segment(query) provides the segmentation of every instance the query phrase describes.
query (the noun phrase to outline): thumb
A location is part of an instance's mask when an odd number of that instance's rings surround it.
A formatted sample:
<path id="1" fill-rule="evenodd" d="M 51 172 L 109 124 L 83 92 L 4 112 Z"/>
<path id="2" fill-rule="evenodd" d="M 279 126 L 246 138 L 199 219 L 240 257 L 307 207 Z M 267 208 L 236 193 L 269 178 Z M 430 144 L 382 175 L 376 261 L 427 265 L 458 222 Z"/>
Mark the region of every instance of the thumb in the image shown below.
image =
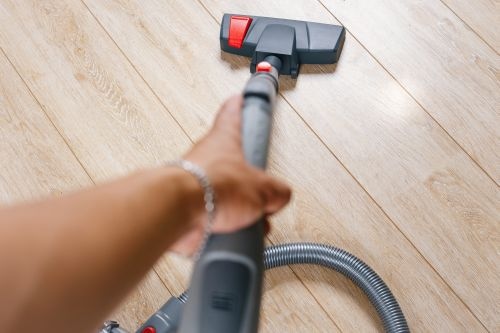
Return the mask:
<path id="1" fill-rule="evenodd" d="M 241 135 L 241 112 L 243 101 L 242 95 L 235 95 L 227 99 L 219 111 L 217 115 L 213 126 L 213 130 L 226 135 L 231 136 L 231 139 L 239 139 Z"/>

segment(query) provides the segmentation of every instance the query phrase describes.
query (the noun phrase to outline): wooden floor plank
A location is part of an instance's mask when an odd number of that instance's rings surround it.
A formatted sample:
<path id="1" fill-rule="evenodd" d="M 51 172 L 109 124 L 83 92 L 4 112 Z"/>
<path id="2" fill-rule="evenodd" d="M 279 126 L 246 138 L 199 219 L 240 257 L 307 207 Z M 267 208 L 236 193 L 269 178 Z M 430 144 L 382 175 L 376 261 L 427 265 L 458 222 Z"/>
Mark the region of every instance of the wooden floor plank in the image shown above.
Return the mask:
<path id="1" fill-rule="evenodd" d="M 0 204 L 14 203 L 23 200 L 35 199 L 44 196 L 57 196 L 63 193 L 91 184 L 90 180 L 61 137 L 32 96 L 8 60 L 0 49 Z"/>
<path id="2" fill-rule="evenodd" d="M 459 0 L 442 0 L 445 5 L 449 7 L 452 11 L 474 30 L 480 37 L 498 53 L 500 50 L 500 31 L 499 27 L 500 23 L 500 2 L 497 0 L 477 0 L 473 1 Z"/>
<path id="3" fill-rule="evenodd" d="M 31 96 L 16 73 L 6 65 L 6 60 L 1 53 L 0 73 L 0 111 L 2 118 L 0 129 L 1 138 L 0 143 L 0 203 L 14 203 L 19 201 L 45 197 L 49 195 L 59 195 L 70 190 L 92 185 L 93 182 L 85 172 L 55 128 L 39 106 Z M 134 311 L 127 311 L 128 315 L 118 317 L 126 323 L 137 323 L 146 319 L 170 294 L 154 271 L 150 271 L 146 280 L 123 302 L 121 307 L 117 312 L 122 313 L 129 309 Z M 36 70 L 27 72 L 32 79 L 37 80 L 42 73 Z M 150 295 L 163 295 L 161 302 Z M 80 124 L 74 122 L 75 131 Z M 51 84 L 51 79 L 41 84 Z M 3 21 L 2 28 L 6 27 L 7 22 Z M 30 50 L 25 56 L 31 55 Z M 63 105 L 65 100 L 61 99 Z M 46 110 L 48 106 L 43 105 Z"/>
<path id="4" fill-rule="evenodd" d="M 486 176 L 448 136 L 362 47 L 352 36 L 348 34 L 342 57 L 333 74 L 324 73 L 334 71 L 334 67 L 305 66 L 294 88 L 289 80 L 283 95 L 319 135 L 388 215 L 489 329 L 494 331 L 500 325 L 496 313 L 500 292 L 496 286 L 500 270 L 498 265 L 499 205 L 500 192 L 498 186 Z M 286 6 L 285 2 L 277 1 L 260 6 L 255 2 L 204 1 L 215 17 L 220 17 L 223 11 L 241 13 L 257 13 L 270 16 L 280 16 L 334 22 L 320 6 L 308 1 L 294 2 L 295 6 Z"/>
<path id="5" fill-rule="evenodd" d="M 0 43 L 52 120 L 92 178 L 99 182 L 124 173 L 138 167 L 152 166 L 177 157 L 189 147 L 190 141 L 165 108 L 156 98 L 80 1 L 3 1 L 0 10 Z M 281 313 L 292 314 L 294 310 L 301 313 L 300 320 L 291 315 L 281 322 L 262 321 L 262 331 L 289 330 L 293 327 L 306 327 L 304 323 L 321 323 L 322 329 L 332 332 L 339 331 L 304 286 L 299 284 L 292 289 L 300 301 L 293 305 L 278 293 L 276 300 L 281 303 L 280 307 L 264 306 L 264 310 L 270 318 L 280 318 Z M 134 312 L 142 305 L 136 303 L 132 306 L 126 307 L 120 318 L 130 317 L 128 324 L 135 324 L 145 316 L 142 311 L 139 316 Z M 187 286 L 187 275 L 181 280 L 164 280 L 169 290 L 178 290 Z M 173 271 L 183 270 L 170 262 L 168 256 L 159 263 L 163 270 Z M 279 272 L 279 277 L 285 280 L 295 279 L 293 273 L 286 269 Z M 142 302 L 156 291 L 150 290 L 143 293 Z M 199 127 L 199 132 L 206 131 L 207 122 Z M 145 286 L 159 286 L 158 280 Z M 159 289 L 159 295 L 166 295 L 164 289 Z M 280 285 L 277 290 L 286 288 Z"/>
<path id="6" fill-rule="evenodd" d="M 0 49 L 0 205 L 50 196 L 58 196 L 73 190 L 92 185 L 93 183 L 49 119 L 29 91 Z M 156 295 L 163 295 L 162 300 L 169 295 L 168 291 L 154 272 L 150 272 L 147 279 L 124 302 L 117 312 L 122 313 L 129 309 L 133 309 L 126 318 L 118 317 L 126 324 L 134 323 L 146 319 L 161 303 Z"/>
<path id="7" fill-rule="evenodd" d="M 439 1 L 430 0 L 420 1 L 395 1 L 387 0 L 375 2 L 365 1 L 346 1 L 336 0 L 322 2 L 336 16 L 363 45 L 440 124 L 496 182 L 500 185 L 500 78 L 499 73 L 500 57 L 443 4 Z"/>
<path id="8" fill-rule="evenodd" d="M 294 186 L 294 200 L 290 207 L 274 220 L 275 227 L 271 234 L 272 242 L 301 241 L 317 241 L 337 244 L 359 255 L 377 270 L 394 290 L 407 313 L 412 327 L 425 331 L 484 331 L 481 325 L 370 198 L 286 103 L 280 100 L 277 107 L 269 171 L 289 180 Z M 90 9 L 186 131 L 198 137 L 211 118 L 214 110 L 229 93 L 239 92 L 248 76 L 248 61 L 220 53 L 218 41 L 219 25 L 199 7 L 187 2 L 167 3 L 163 1 L 96 1 L 86 1 Z M 315 296 L 328 311 L 343 331 L 372 331 L 376 326 L 371 308 L 352 285 L 338 276 L 319 268 L 294 269 Z M 277 12 L 280 7 L 284 16 L 297 17 L 284 3 L 255 2 L 233 3 L 222 5 L 236 12 L 269 14 L 263 7 L 271 8 Z M 370 56 L 359 52 L 359 45 L 350 43 L 345 47 L 352 48 L 356 59 L 370 62 Z M 316 89 L 339 96 L 330 83 Z M 298 88 L 302 78 L 298 79 L 296 93 L 313 94 L 311 89 Z M 182 274 L 176 271 L 168 279 L 182 279 Z M 358 101 L 345 94 L 343 98 L 354 104 Z M 394 84 L 393 79 L 389 78 L 377 84 Z M 307 4 L 301 3 L 295 10 L 309 9 Z M 359 73 L 350 66 L 348 71 L 359 78 Z M 291 91 L 291 81 L 285 79 L 285 87 Z M 357 134 L 349 140 L 358 141 L 362 136 Z M 385 73 L 375 66 L 374 73 Z M 333 103 L 325 109 L 333 109 L 337 105 Z M 417 107 L 417 114 L 426 115 Z M 221 14 L 215 9 L 215 18 Z M 211 2 L 209 8 L 218 7 Z M 323 10 L 323 17 L 330 17 Z M 321 67 L 328 71 L 332 67 Z"/>

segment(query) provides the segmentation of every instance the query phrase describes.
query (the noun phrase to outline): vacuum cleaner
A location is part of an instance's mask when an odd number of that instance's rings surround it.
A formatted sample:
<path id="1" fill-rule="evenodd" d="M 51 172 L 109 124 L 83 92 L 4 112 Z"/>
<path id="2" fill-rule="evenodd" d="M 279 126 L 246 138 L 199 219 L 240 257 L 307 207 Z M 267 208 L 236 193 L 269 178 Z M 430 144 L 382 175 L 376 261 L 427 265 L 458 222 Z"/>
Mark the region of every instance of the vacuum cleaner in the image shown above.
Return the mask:
<path id="1" fill-rule="evenodd" d="M 136 333 L 255 333 L 258 329 L 261 294 L 264 269 L 295 264 L 314 264 L 330 268 L 348 277 L 367 295 L 381 319 L 386 332 L 409 332 L 407 322 L 397 301 L 383 280 L 365 263 L 350 253 L 332 246 L 313 243 L 295 243 L 276 245 L 264 249 L 264 239 L 263 220 L 245 229 L 231 234 L 215 234 L 210 236 L 202 253 L 195 265 L 188 291 L 169 300 L 138 329 Z M 293 79 L 298 77 L 300 64 L 329 64 L 338 62 L 345 38 L 345 30 L 343 26 L 265 17 L 224 14 L 220 31 L 220 44 L 223 51 L 252 58 L 250 68 L 252 74 L 243 91 L 244 101 L 242 113 L 242 142 L 244 155 L 248 163 L 262 169 L 266 167 L 274 103 L 279 89 L 279 75 L 290 75 Z M 105 323 L 100 333 L 123 333 L 127 332 L 114 320 Z"/>

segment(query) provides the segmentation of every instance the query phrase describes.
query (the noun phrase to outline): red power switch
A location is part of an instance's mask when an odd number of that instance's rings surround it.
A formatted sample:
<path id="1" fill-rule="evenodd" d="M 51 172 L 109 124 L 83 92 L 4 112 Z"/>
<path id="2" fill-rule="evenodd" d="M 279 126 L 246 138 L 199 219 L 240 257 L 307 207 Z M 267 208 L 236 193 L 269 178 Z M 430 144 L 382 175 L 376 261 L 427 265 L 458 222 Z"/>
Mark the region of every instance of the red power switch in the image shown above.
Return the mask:
<path id="1" fill-rule="evenodd" d="M 144 328 L 141 333 L 156 333 L 156 329 L 152 326 L 148 326 Z"/>
<path id="2" fill-rule="evenodd" d="M 256 71 L 259 72 L 271 72 L 272 66 L 269 62 L 265 61 L 261 61 L 263 62 L 258 63 L 256 67 Z"/>
<path id="3" fill-rule="evenodd" d="M 231 16 L 230 21 L 229 32 L 228 45 L 235 48 L 242 48 L 243 41 L 250 26 L 253 18 L 241 16 Z"/>

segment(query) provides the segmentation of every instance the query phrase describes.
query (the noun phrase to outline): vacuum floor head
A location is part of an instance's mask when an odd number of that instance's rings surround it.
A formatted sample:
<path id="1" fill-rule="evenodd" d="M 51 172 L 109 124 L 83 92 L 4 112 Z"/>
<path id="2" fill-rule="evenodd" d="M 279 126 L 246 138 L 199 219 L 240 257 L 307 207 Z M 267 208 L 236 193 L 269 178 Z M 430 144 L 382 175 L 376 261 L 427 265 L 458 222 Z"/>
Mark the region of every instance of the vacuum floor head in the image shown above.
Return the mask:
<path id="1" fill-rule="evenodd" d="M 290 75 L 295 79 L 298 75 L 300 64 L 330 64 L 338 61 L 345 38 L 345 27 L 335 25 L 266 17 L 229 14 L 224 14 L 222 21 L 220 33 L 220 44 L 223 51 L 252 58 L 251 67 L 251 73 L 255 72 L 256 65 L 270 55 L 279 57 L 282 63 L 280 74 Z"/>

